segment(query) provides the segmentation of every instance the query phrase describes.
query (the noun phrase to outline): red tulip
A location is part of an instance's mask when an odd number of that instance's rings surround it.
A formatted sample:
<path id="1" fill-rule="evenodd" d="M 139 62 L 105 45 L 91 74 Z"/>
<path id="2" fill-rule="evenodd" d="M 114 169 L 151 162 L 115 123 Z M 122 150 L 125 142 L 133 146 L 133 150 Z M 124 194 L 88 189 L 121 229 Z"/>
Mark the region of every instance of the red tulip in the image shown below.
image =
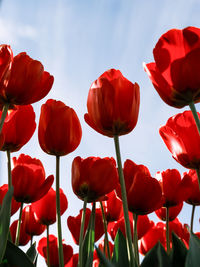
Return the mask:
<path id="1" fill-rule="evenodd" d="M 2 131 L 4 135 L 4 142 L 3 147 L 0 149 L 4 151 L 8 150 L 11 152 L 15 152 L 17 151 L 29 141 L 32 136 L 34 132 L 36 127 L 35 118 L 35 114 L 33 109 L 31 105 L 27 105 L 23 106 L 15 106 L 15 108 L 14 109 L 9 111 L 5 120 Z M 3 112 L 0 112 L 0 118 L 2 113 Z"/>
<path id="2" fill-rule="evenodd" d="M 13 58 L 12 50 L 11 50 L 10 46 L 4 45 L 0 45 L 0 62 L 1 60 L 0 69 L 0 102 L 2 105 L 6 103 L 18 105 L 25 105 L 30 104 L 36 102 L 40 100 L 46 96 L 50 90 L 52 86 L 54 78 L 48 72 L 44 71 L 43 65 L 39 61 L 31 59 L 24 51 Z"/>
<path id="3" fill-rule="evenodd" d="M 3 184 L 5 185 L 0 186 L 0 205 L 2 205 L 3 201 L 4 198 L 8 190 L 8 184 Z M 11 216 L 17 212 L 21 205 L 19 202 L 17 202 L 12 196 L 11 209 Z"/>
<path id="4" fill-rule="evenodd" d="M 163 206 L 168 207 L 172 207 L 177 205 L 181 203 L 188 198 L 188 197 L 191 193 L 190 185 L 191 185 L 190 179 L 186 179 L 182 180 L 179 171 L 175 169 L 168 169 L 165 171 L 161 172 L 157 172 L 155 177 L 159 182 L 161 186 L 164 200 L 164 202 Z"/>
<path id="5" fill-rule="evenodd" d="M 80 143 L 82 135 L 82 131 L 81 127 L 80 122 L 74 110 L 63 103 L 64 102 L 48 99 L 46 103 L 42 105 L 41 110 L 39 125 L 38 133 L 39 143 L 43 151 L 49 154 L 53 155 L 62 156 L 66 155 L 70 153 L 76 149 Z"/>
<path id="6" fill-rule="evenodd" d="M 161 127 L 159 131 L 160 134 L 167 147 L 172 154 L 173 158 L 179 163 L 183 166 L 187 168 L 195 169 L 200 167 L 200 137 L 191 111 L 185 111 L 182 113 L 180 113 L 168 119 L 166 125 Z M 198 114 L 198 115 L 200 119 L 200 114 Z"/>
<path id="7" fill-rule="evenodd" d="M 200 77 L 199 73 L 200 65 L 200 28 L 188 27 L 182 30 L 174 29 L 170 30 L 161 36 L 153 51 L 155 62 L 150 63 L 145 66 L 145 69 L 155 88 L 162 99 L 165 102 L 169 105 L 177 108 L 181 108 L 191 103 L 192 101 L 196 103 L 200 101 Z"/>
<path id="8" fill-rule="evenodd" d="M 115 160 L 112 158 L 107 158 L 89 157 L 83 160 L 81 157 L 77 157 L 73 160 L 72 167 L 72 187 L 74 192 L 80 199 L 84 200 L 85 197 L 87 197 L 87 202 L 91 202 L 98 201 L 102 197 L 110 192 L 115 189 L 117 181 L 118 181 L 118 177 Z"/>
<path id="9" fill-rule="evenodd" d="M 81 221 L 83 209 L 81 209 L 79 213 L 76 217 L 70 216 L 68 217 L 67 222 L 68 227 L 72 235 L 74 241 L 78 246 L 79 242 L 80 231 L 81 225 Z M 102 214 L 100 209 L 96 209 L 95 214 L 95 242 L 99 240 L 102 236 L 104 234 L 104 230 Z M 85 221 L 84 228 L 84 236 L 88 227 L 89 222 L 91 213 L 91 210 L 87 208 L 86 211 Z"/>
<path id="10" fill-rule="evenodd" d="M 20 246 L 24 246 L 31 240 L 31 236 L 30 235 L 26 233 L 24 225 L 24 223 L 22 220 L 20 229 L 19 244 Z M 15 242 L 16 236 L 16 232 L 17 228 L 18 220 L 16 220 L 11 224 L 10 229 L 11 237 L 14 244 Z"/>
<path id="11" fill-rule="evenodd" d="M 46 195 L 38 201 L 37 201 L 32 204 L 32 208 L 36 218 L 41 224 L 48 225 L 52 224 L 56 222 L 56 193 L 54 189 L 52 188 L 50 188 L 50 189 Z M 68 206 L 68 202 L 66 197 L 62 189 L 60 189 L 60 211 L 61 215 L 65 212 Z M 50 207 L 50 209 L 48 208 L 46 207 Z"/>
<path id="12" fill-rule="evenodd" d="M 43 166 L 40 160 L 39 159 L 31 158 L 31 157 L 27 155 L 21 154 L 18 158 L 18 160 L 15 156 L 13 159 L 14 164 L 14 168 L 12 171 L 12 182 L 14 189 L 14 194 L 13 194 L 15 198 L 18 202 L 30 203 L 38 200 L 44 196 L 47 193 L 50 188 L 52 184 L 54 179 L 53 175 L 50 175 L 46 180 L 45 177 L 45 171 Z"/>
<path id="13" fill-rule="evenodd" d="M 104 240 L 103 240 L 98 244 L 98 248 L 108 259 L 108 250 L 106 245 L 105 244 Z M 100 262 L 97 251 L 96 252 L 96 248 L 94 251 L 93 258 L 93 267 L 96 266 L 98 267 L 100 265 L 97 265 L 101 263 Z M 114 247 L 114 243 L 113 245 L 110 241 L 108 241 L 110 253 L 110 256 L 112 256 L 113 251 Z"/>
<path id="14" fill-rule="evenodd" d="M 136 125 L 138 117 L 140 100 L 139 85 L 136 83 L 134 84 L 128 80 L 123 76 L 119 70 L 111 69 L 102 74 L 97 80 L 93 82 L 90 88 L 87 101 L 87 105 L 88 113 L 84 117 L 86 122 L 95 130 L 100 133 L 109 137 L 113 137 L 115 135 L 122 135 L 127 134 L 133 130 Z"/>
<path id="15" fill-rule="evenodd" d="M 33 208 L 32 210 L 32 205 L 29 205 L 25 207 L 22 212 L 22 220 L 24 223 L 25 232 L 30 235 L 32 236 L 35 235 L 40 235 L 44 232 L 46 228 L 45 225 L 40 224 L 36 219 L 34 215 Z"/>
<path id="16" fill-rule="evenodd" d="M 169 221 L 173 221 L 178 215 L 182 209 L 183 205 L 183 202 L 179 203 L 179 204 L 175 206 L 169 207 Z M 162 221 L 166 221 L 166 207 L 161 207 L 161 208 L 155 211 L 155 212 L 159 219 L 164 220 Z"/>
<path id="17" fill-rule="evenodd" d="M 58 267 L 60 266 L 59 263 L 58 248 L 57 239 L 54 235 L 49 235 L 49 253 L 50 263 L 50 267 Z M 47 238 L 45 237 L 39 241 L 37 249 L 38 249 L 39 254 L 43 256 L 47 262 Z M 73 248 L 69 245 L 63 244 L 63 250 L 64 264 L 66 264 L 69 262 L 73 255 Z"/>
<path id="18" fill-rule="evenodd" d="M 190 179 L 191 183 L 190 187 L 191 191 L 191 193 L 187 198 L 185 201 L 189 204 L 192 205 L 200 205 L 200 193 L 198 179 L 197 175 L 196 170 L 189 170 L 189 171 L 187 174 L 185 171 L 183 178 L 183 180 L 188 179 Z"/>
<path id="19" fill-rule="evenodd" d="M 77 267 L 78 265 L 78 260 L 79 254 L 77 253 L 75 254 L 74 254 L 70 260 L 65 266 L 66 267 Z"/>

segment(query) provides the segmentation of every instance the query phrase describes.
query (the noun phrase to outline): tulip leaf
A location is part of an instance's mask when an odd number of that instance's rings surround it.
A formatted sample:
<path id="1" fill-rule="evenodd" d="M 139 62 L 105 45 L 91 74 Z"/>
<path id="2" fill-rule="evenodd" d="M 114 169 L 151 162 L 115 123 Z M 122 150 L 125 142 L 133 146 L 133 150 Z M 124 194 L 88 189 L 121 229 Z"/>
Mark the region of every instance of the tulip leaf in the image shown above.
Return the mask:
<path id="1" fill-rule="evenodd" d="M 200 265 L 200 241 L 198 237 L 195 234 L 191 233 L 190 236 L 189 249 L 187 254 L 185 267 L 199 267 Z"/>
<path id="2" fill-rule="evenodd" d="M 29 267 L 35 267 L 35 266 L 31 261 L 27 255 L 20 249 L 12 243 L 9 241 L 7 241 L 7 245 L 4 258 L 7 259 L 9 266 L 12 265 L 10 266 L 20 267 L 24 266 Z"/>
<path id="3" fill-rule="evenodd" d="M 101 267 L 101 263 L 103 267 L 116 267 L 116 265 L 113 265 L 112 262 L 110 262 L 102 252 L 102 251 L 97 248 L 99 247 L 96 247 L 96 250 L 100 261 L 100 265 Z"/>
<path id="4" fill-rule="evenodd" d="M 31 262 L 35 263 L 35 262 L 37 258 L 37 252 L 35 246 L 36 248 L 36 242 L 34 242 L 31 247 L 27 250 L 26 254 L 29 258 L 31 261 Z"/>
<path id="5" fill-rule="evenodd" d="M 6 194 L 4 198 L 0 212 L 0 241 L 1 239 L 0 246 L 0 262 L 2 262 L 6 248 L 7 241 L 9 233 L 10 217 L 11 207 L 11 203 L 13 192 L 13 187 L 11 187 Z"/>
<path id="6" fill-rule="evenodd" d="M 183 242 L 177 236 L 173 231 L 172 234 L 172 251 L 170 255 L 171 259 L 171 263 L 172 267 L 180 267 L 185 266 L 185 262 L 187 254 L 187 250 L 188 251 Z"/>
<path id="7" fill-rule="evenodd" d="M 155 267 L 172 267 L 171 262 L 170 264 L 170 259 L 165 250 L 159 241 L 146 255 L 143 260 L 141 267 L 150 267 L 148 266 Z"/>

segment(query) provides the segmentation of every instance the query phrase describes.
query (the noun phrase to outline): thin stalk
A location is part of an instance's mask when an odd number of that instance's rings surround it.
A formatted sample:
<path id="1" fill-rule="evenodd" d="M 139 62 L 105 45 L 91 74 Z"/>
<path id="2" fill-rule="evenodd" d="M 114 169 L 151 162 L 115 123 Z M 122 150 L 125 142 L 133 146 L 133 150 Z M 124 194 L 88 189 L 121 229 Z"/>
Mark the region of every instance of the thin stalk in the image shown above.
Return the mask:
<path id="1" fill-rule="evenodd" d="M 123 172 L 121 160 L 120 148 L 119 143 L 119 139 L 118 135 L 115 135 L 114 138 L 115 147 L 117 160 L 118 169 L 119 179 L 121 187 L 121 192 L 122 198 L 123 208 L 125 223 L 126 237 L 128 254 L 130 265 L 131 267 L 134 266 L 134 261 L 133 248 L 131 232 L 129 217 L 128 211 L 128 207 L 126 190 Z"/>
<path id="2" fill-rule="evenodd" d="M 192 208 L 191 219 L 190 228 L 191 226 L 191 231 L 193 234 L 193 225 L 194 219 L 195 207 L 197 206 L 193 205 Z"/>
<path id="3" fill-rule="evenodd" d="M 200 171 L 198 167 L 196 170 L 198 181 L 199 187 L 199 191 L 200 189 Z"/>
<path id="4" fill-rule="evenodd" d="M 88 249 L 88 259 L 90 258 L 91 252 L 92 254 L 94 249 L 95 233 L 95 216 L 96 206 L 96 202 L 93 202 L 92 209 L 89 225 L 89 232 L 90 230 L 89 236 L 89 240 L 88 244 L 89 242 Z M 87 263 L 86 264 L 87 266 Z"/>
<path id="5" fill-rule="evenodd" d="M 8 175 L 8 187 L 9 189 L 12 185 L 12 181 L 11 166 L 11 155 L 9 150 L 6 151 L 7 155 L 7 161 Z"/>
<path id="6" fill-rule="evenodd" d="M 30 244 L 30 248 L 33 244 L 33 235 L 31 235 Z"/>
<path id="7" fill-rule="evenodd" d="M 18 246 L 19 246 L 20 232 L 21 224 L 22 214 L 23 206 L 23 202 L 21 202 L 20 210 L 18 222 L 16 232 L 15 245 Z"/>
<path id="8" fill-rule="evenodd" d="M 49 247 L 49 226 L 48 224 L 46 229 L 47 237 L 47 266 L 50 267 L 50 260 Z"/>
<path id="9" fill-rule="evenodd" d="M 81 226 L 79 240 L 79 254 L 78 263 L 78 267 L 82 267 L 83 265 L 83 244 L 84 234 L 85 218 L 86 213 L 87 201 L 87 197 L 84 198 L 83 210 L 81 220 Z"/>
<path id="10" fill-rule="evenodd" d="M 0 120 L 0 133 L 1 133 L 3 126 L 7 113 L 7 112 L 9 108 L 9 104 L 8 103 L 3 106 L 2 114 Z"/>
<path id="11" fill-rule="evenodd" d="M 100 203 L 102 214 L 103 219 L 104 231 L 105 235 L 104 242 L 104 251 L 105 253 L 105 248 L 107 248 L 108 258 L 109 259 L 111 259 L 109 244 L 108 238 L 107 227 L 107 221 L 105 215 L 105 214 L 104 210 L 103 205 L 101 200 Z"/>
<path id="12" fill-rule="evenodd" d="M 139 257 L 138 242 L 138 238 L 137 227 L 138 215 L 134 213 L 133 216 L 134 223 L 133 236 L 134 250 L 135 258 L 137 265 L 138 267 L 140 263 L 139 262 Z"/>
<path id="13" fill-rule="evenodd" d="M 194 102 L 191 102 L 189 105 L 190 108 L 192 112 L 194 119 L 196 123 L 196 125 L 200 136 L 200 122 L 197 112 L 196 108 L 194 104 Z"/>
<path id="14" fill-rule="evenodd" d="M 170 251 L 170 245 L 169 230 L 169 207 L 166 207 L 166 236 L 167 248 L 167 252 L 169 255 Z"/>
<path id="15" fill-rule="evenodd" d="M 60 267 L 64 267 L 63 247 L 62 242 L 62 234 L 61 223 L 60 206 L 60 183 L 59 185 L 60 179 L 60 157 L 58 156 L 56 156 L 56 219 L 57 223 L 58 241 L 58 247 L 59 261 L 59 265 Z"/>

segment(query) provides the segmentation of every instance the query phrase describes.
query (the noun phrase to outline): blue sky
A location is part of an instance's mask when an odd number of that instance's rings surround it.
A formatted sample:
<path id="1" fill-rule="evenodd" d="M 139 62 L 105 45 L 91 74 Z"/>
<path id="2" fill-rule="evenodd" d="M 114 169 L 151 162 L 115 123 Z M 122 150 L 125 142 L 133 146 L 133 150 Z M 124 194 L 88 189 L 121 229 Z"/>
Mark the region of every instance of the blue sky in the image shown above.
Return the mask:
<path id="1" fill-rule="evenodd" d="M 164 0 L 160 1 L 156 0 L 89 0 L 28 0 L 20 0 L 16 1 L 8 0 L 2 0 L 0 11 L 0 43 L 10 44 L 15 55 L 25 50 L 32 58 L 40 60 L 48 71 L 54 75 L 55 80 L 52 90 L 46 98 L 33 105 L 38 122 L 41 105 L 49 98 L 63 101 L 67 105 L 74 108 L 80 119 L 83 131 L 83 136 L 80 146 L 71 154 L 61 159 L 62 168 L 61 173 L 61 185 L 69 201 L 69 207 L 62 219 L 63 227 L 63 237 L 66 243 L 73 244 L 69 233 L 67 229 L 66 220 L 69 215 L 76 215 L 82 207 L 82 202 L 75 197 L 71 188 L 71 162 L 75 156 L 87 157 L 92 156 L 115 156 L 113 140 L 99 134 L 90 128 L 84 121 L 83 117 L 86 112 L 87 95 L 91 83 L 96 79 L 106 70 L 110 68 L 120 69 L 125 77 L 131 81 L 139 83 L 141 92 L 141 102 L 138 123 L 133 132 L 120 138 L 123 162 L 129 158 L 137 163 L 147 165 L 153 177 L 157 171 L 161 171 L 171 168 L 177 168 L 181 173 L 188 170 L 181 167 L 171 156 L 158 133 L 159 127 L 164 124 L 170 116 L 183 111 L 167 106 L 158 96 L 142 67 L 142 63 L 153 61 L 152 51 L 158 39 L 163 33 L 172 28 L 183 28 L 189 26 L 200 27 L 199 18 L 200 2 L 196 0 Z M 47 175 L 54 173 L 55 158 L 46 154 L 41 150 L 37 141 L 37 130 L 30 142 L 18 153 L 13 153 L 13 157 L 23 153 L 42 159 Z M 6 183 L 6 155 L 1 152 L 0 157 L 1 170 L 0 168 L 1 180 L 0 184 Z M 183 222 L 189 222 L 191 208 L 186 205 L 180 217 Z M 56 228 L 52 225 L 49 232 L 56 234 Z M 195 224 L 195 230 L 199 230 L 199 224 Z M 44 261 L 39 257 L 40 267 Z M 200 215 L 196 215 L 197 223 Z M 196 107 L 200 112 L 200 105 Z M 73 250 L 78 251 L 75 245 Z"/>

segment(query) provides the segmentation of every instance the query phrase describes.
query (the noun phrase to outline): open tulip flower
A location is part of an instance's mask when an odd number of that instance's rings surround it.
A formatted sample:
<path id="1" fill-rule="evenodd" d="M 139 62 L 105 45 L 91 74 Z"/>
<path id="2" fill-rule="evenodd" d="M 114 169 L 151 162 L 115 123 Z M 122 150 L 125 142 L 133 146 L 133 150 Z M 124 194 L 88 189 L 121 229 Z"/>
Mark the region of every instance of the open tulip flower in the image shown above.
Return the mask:
<path id="1" fill-rule="evenodd" d="M 49 92 L 53 84 L 54 78 L 48 72 L 44 71 L 43 65 L 38 61 L 31 58 L 24 52 L 21 53 L 14 57 L 10 46 L 6 45 L 1 45 L 0 48 L 0 104 L 3 105 L 8 103 L 11 105 L 25 105 L 33 103 L 38 101 L 45 97 Z"/>
<path id="2" fill-rule="evenodd" d="M 101 198 L 115 189 L 118 178 L 115 159 L 110 158 L 89 157 L 83 160 L 81 157 L 77 157 L 73 160 L 72 167 L 72 188 L 75 194 L 81 199 L 87 198 L 87 202 L 92 202 L 97 201 Z"/>
<path id="3" fill-rule="evenodd" d="M 14 189 L 14 195 L 15 199 L 19 202 L 25 203 L 29 203 L 34 202 L 38 200 L 44 196 L 49 190 L 52 184 L 54 179 L 53 175 L 51 175 L 45 179 L 45 171 L 43 166 L 40 160 L 35 158 L 31 158 L 31 157 L 27 155 L 21 154 L 18 158 L 18 160 L 15 156 L 13 159 L 14 165 L 14 167 L 12 171 L 12 182 Z"/>
<path id="4" fill-rule="evenodd" d="M 192 102 L 196 103 L 200 101 L 200 77 L 199 73 L 200 65 L 200 28 L 188 27 L 182 30 L 176 29 L 170 30 L 161 36 L 153 51 L 155 62 L 150 63 L 145 65 L 145 69 L 155 88 L 163 101 L 169 105 L 177 108 L 181 108 L 188 105 Z"/>
<path id="5" fill-rule="evenodd" d="M 139 110 L 140 98 L 139 85 L 136 83 L 134 84 L 124 77 L 120 71 L 114 69 L 110 69 L 102 74 L 97 80 L 93 82 L 90 88 L 87 101 L 87 105 L 88 113 L 84 117 L 86 122 L 95 130 L 100 133 L 109 137 L 113 137 L 115 135 L 122 135 L 127 134 L 133 130 L 136 125 L 138 117 Z"/>
<path id="6" fill-rule="evenodd" d="M 167 147 L 172 154 L 173 158 L 184 167 L 192 169 L 196 169 L 200 167 L 200 136 L 197 130 L 196 124 L 191 111 L 185 111 L 175 115 L 169 118 L 165 126 L 160 127 L 159 132 L 161 136 Z M 199 112 L 198 115 L 200 117 Z"/>

